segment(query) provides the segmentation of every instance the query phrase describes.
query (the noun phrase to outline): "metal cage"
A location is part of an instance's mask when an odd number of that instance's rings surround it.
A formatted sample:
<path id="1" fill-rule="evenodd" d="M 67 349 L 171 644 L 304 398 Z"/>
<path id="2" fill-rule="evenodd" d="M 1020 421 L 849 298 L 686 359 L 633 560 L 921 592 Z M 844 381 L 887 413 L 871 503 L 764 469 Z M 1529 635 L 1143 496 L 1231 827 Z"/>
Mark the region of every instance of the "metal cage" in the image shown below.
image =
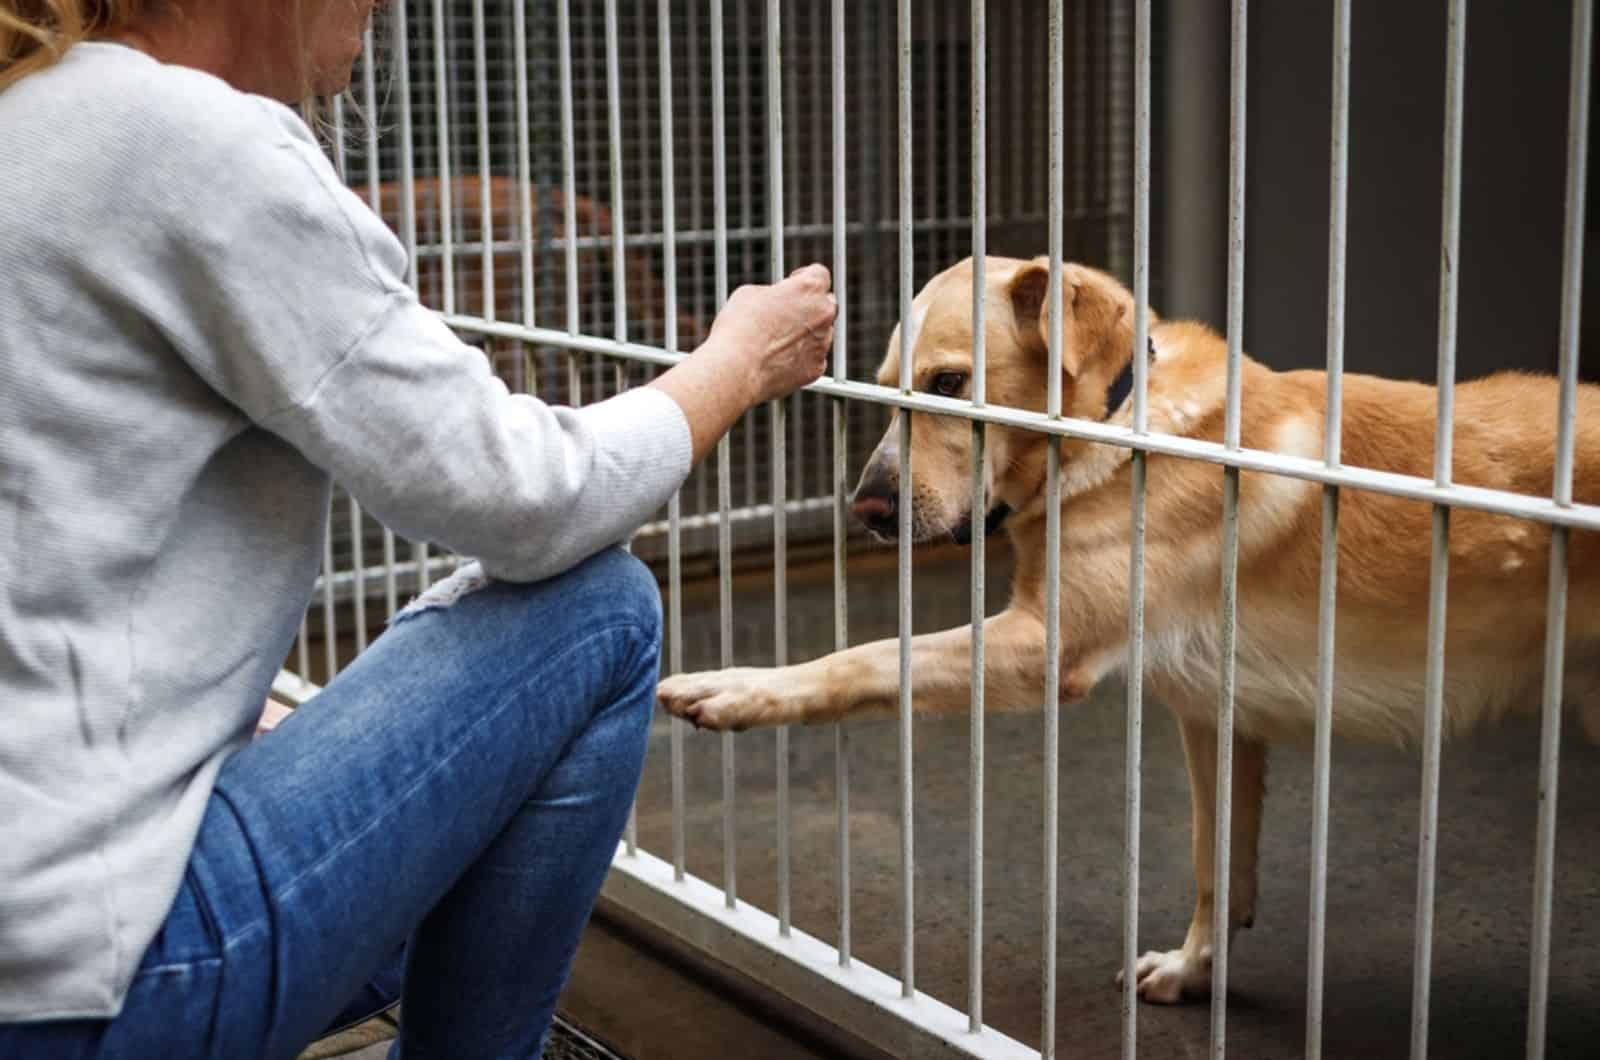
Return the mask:
<path id="1" fill-rule="evenodd" d="M 1438 342 L 1439 426 L 1434 477 L 1428 480 L 1344 465 L 1335 428 L 1320 460 L 1241 448 L 1239 398 L 1243 308 L 1246 0 L 1233 0 L 1227 316 L 1229 382 L 1222 444 L 1147 433 L 1144 361 L 1137 356 L 1131 428 L 1062 416 L 1059 329 L 1049 342 L 1052 388 L 1044 414 L 986 404 L 981 340 L 971 401 L 913 394 L 909 379 L 870 381 L 890 328 L 932 271 L 959 257 L 1048 247 L 1053 280 L 1067 255 L 1108 263 L 1135 290 L 1137 350 L 1146 344 L 1150 287 L 1151 0 L 861 4 L 736 0 L 618 6 L 615 0 L 408 0 L 359 72 L 360 122 L 345 103 L 335 113 L 339 165 L 404 236 L 421 293 L 457 330 L 478 340 L 511 385 L 559 401 L 592 400 L 675 362 L 705 329 L 733 283 L 768 281 L 805 258 L 831 263 L 844 294 L 833 373 L 796 398 L 751 416 L 634 546 L 669 566 L 669 666 L 683 667 L 683 563 L 705 554 L 719 575 L 721 661 L 735 662 L 730 610 L 734 544 L 774 557 L 777 662 L 786 661 L 786 550 L 803 537 L 833 543 L 837 645 L 845 646 L 846 483 L 891 408 L 970 420 L 979 460 L 990 423 L 1133 450 L 1131 600 L 1123 880 L 1123 1055 L 1137 1054 L 1138 1009 L 1132 988 L 1139 918 L 1145 460 L 1152 453 L 1215 464 L 1224 480 L 1216 909 L 1211 1055 L 1226 1052 L 1232 725 L 1239 474 L 1243 470 L 1320 483 L 1323 519 L 1306 1054 L 1321 1055 L 1336 555 L 1340 492 L 1369 489 L 1434 506 L 1411 1056 L 1427 1054 L 1450 511 L 1465 508 L 1520 517 L 1552 528 L 1527 1055 L 1544 1054 L 1568 535 L 1600 528 L 1600 509 L 1573 502 L 1572 475 L 1592 20 L 1590 0 L 1573 4 L 1559 423 L 1553 496 L 1533 497 L 1454 484 L 1451 471 L 1466 0 L 1450 0 Z M 610 897 L 883 1047 L 925 1055 L 1055 1056 L 1060 578 L 1048 571 L 1043 728 L 1044 780 L 1043 1004 L 1038 1051 L 983 1024 L 983 640 L 973 640 L 970 991 L 964 1011 L 918 991 L 915 973 L 910 543 L 903 527 L 899 549 L 901 958 L 893 976 L 851 958 L 848 727 L 837 729 L 839 926 L 831 941 L 804 934 L 790 923 L 787 738 L 779 732 L 776 828 L 781 890 L 770 913 L 740 900 L 731 857 L 719 886 L 685 872 L 683 723 L 672 723 L 673 849 L 646 853 L 631 830 L 613 862 Z M 359 648 L 366 644 L 366 600 L 412 591 L 449 560 L 417 542 L 402 563 L 392 536 L 341 500 L 314 614 L 325 635 L 324 675 L 337 670 L 337 614 L 349 602 Z M 1350 0 L 1335 0 L 1326 349 L 1330 425 L 1339 424 L 1345 322 Z M 1047 558 L 1060 559 L 1059 445 L 1050 448 Z M 734 740 L 722 742 L 724 844 L 732 844 Z M 1048 162 L 1036 172 L 1005 165 L 998 145 L 1029 141 Z M 984 555 L 980 536 L 972 560 L 974 629 L 982 630 Z M 314 671 L 303 636 L 297 669 L 280 690 L 303 697 Z"/>

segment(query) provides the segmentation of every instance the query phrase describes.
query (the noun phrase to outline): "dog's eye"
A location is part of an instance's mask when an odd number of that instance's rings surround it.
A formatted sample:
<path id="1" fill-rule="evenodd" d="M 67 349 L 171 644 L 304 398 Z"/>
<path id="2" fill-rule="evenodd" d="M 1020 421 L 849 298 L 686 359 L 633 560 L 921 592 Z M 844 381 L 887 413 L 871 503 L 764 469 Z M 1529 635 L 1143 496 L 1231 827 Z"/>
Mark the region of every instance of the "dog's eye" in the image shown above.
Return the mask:
<path id="1" fill-rule="evenodd" d="M 957 372 L 943 372 L 934 376 L 931 382 L 930 391 L 938 395 L 950 397 L 958 396 L 966 383 L 967 377 L 965 373 Z"/>

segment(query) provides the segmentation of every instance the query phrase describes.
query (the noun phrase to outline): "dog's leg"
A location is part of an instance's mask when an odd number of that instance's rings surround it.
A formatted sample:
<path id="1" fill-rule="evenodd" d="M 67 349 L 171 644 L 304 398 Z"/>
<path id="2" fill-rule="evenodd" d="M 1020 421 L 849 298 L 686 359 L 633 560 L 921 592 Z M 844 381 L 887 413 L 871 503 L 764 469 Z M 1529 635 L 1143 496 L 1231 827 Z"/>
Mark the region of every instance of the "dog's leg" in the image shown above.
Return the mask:
<path id="1" fill-rule="evenodd" d="M 1213 723 L 1186 718 L 1180 722 L 1189 775 L 1192 810 L 1192 853 L 1198 897 L 1184 946 L 1173 951 L 1149 951 L 1139 958 L 1136 966 L 1138 995 L 1146 1001 L 1171 1004 L 1183 998 L 1209 996 L 1214 945 L 1215 873 L 1215 816 L 1217 733 Z M 1264 794 L 1266 754 L 1265 744 L 1235 737 L 1234 749 L 1229 911 L 1230 936 L 1253 922 L 1256 896 L 1258 835 Z"/>
<path id="2" fill-rule="evenodd" d="M 658 699 L 667 710 L 703 728 L 737 730 L 758 726 L 830 721 L 865 712 L 891 712 L 898 704 L 899 640 L 887 639 L 840 651 L 810 662 L 779 668 L 738 668 L 670 676 L 659 685 Z M 984 621 L 986 703 L 992 710 L 1036 706 L 1043 702 L 1043 627 L 1038 619 L 1025 611 L 1010 610 Z M 919 712 L 946 712 L 966 708 L 970 700 L 971 630 L 965 627 L 912 638 L 913 702 Z"/>

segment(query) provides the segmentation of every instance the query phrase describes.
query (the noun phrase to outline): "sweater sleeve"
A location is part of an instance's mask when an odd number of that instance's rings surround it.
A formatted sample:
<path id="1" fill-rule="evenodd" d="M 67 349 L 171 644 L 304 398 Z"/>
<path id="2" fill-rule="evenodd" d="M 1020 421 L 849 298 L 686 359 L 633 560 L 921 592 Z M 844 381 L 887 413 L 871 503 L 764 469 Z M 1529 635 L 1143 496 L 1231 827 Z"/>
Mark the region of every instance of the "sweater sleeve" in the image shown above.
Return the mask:
<path id="1" fill-rule="evenodd" d="M 297 116 L 258 100 L 268 130 L 229 155 L 225 173 L 187 193 L 183 211 L 163 228 L 161 281 L 148 280 L 161 324 L 194 370 L 253 421 L 291 442 L 396 532 L 478 558 L 491 576 L 524 582 L 553 575 L 625 537 L 664 503 L 688 474 L 692 448 L 689 426 L 677 404 L 661 391 L 641 388 L 581 409 L 558 408 L 507 390 L 479 351 L 463 343 L 406 287 L 404 251 L 388 228 L 341 183 Z"/>

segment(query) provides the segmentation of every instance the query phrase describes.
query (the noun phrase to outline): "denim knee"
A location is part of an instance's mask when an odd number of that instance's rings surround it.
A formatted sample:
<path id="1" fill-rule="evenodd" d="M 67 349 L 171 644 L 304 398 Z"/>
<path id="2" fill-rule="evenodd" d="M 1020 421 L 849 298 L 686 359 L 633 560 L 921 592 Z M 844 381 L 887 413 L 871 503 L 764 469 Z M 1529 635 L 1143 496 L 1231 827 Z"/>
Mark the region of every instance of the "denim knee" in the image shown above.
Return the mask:
<path id="1" fill-rule="evenodd" d="M 574 569 L 573 574 L 580 579 L 581 591 L 607 600 L 609 606 L 604 609 L 612 622 L 623 617 L 630 621 L 659 649 L 662 637 L 663 625 L 661 594 L 655 576 L 648 566 L 631 553 L 619 547 L 611 547 L 598 553 Z"/>

